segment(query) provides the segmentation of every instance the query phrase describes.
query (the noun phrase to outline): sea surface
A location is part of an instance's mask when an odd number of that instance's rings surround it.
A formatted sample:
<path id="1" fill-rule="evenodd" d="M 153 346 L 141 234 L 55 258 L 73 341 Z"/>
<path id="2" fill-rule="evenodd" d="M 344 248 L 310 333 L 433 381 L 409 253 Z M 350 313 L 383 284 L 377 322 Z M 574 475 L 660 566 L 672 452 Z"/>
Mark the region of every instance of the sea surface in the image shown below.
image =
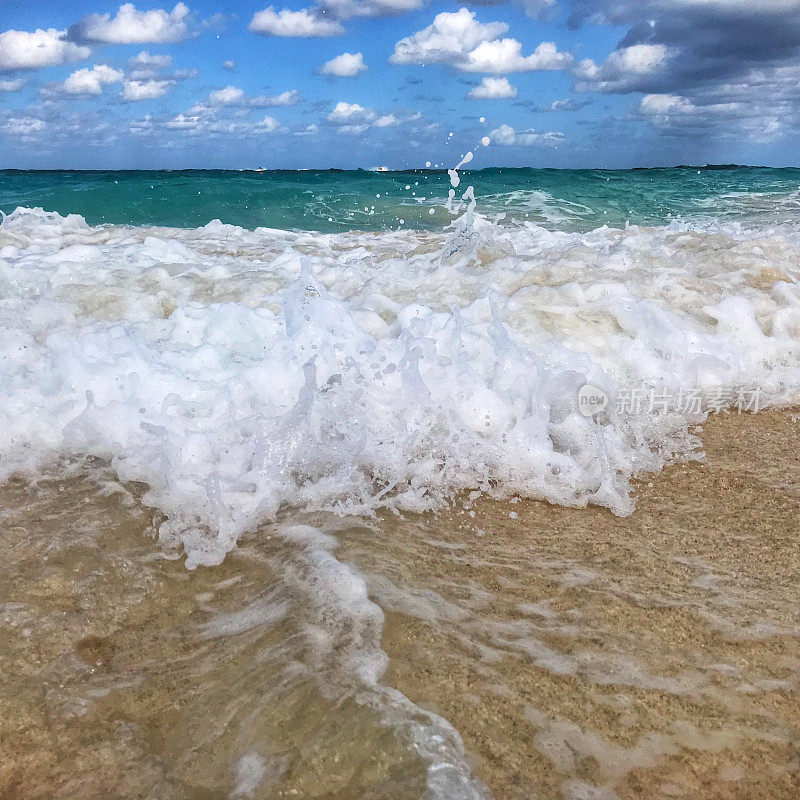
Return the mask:
<path id="1" fill-rule="evenodd" d="M 451 218 L 442 205 L 451 187 L 447 169 L 385 172 L 332 170 L 241 172 L 206 170 L 166 171 L 0 171 L 0 210 L 8 214 L 19 206 L 80 215 L 91 225 L 108 224 L 192 228 L 204 225 L 214 219 L 251 230 L 258 227 L 326 232 L 379 231 L 401 227 L 439 232 Z M 480 212 L 489 215 L 506 214 L 508 221 L 527 221 L 551 229 L 586 232 L 602 226 L 661 225 L 677 219 L 762 220 L 766 222 L 796 219 L 800 205 L 800 168 L 720 167 L 683 167 L 675 168 L 627 170 L 567 170 L 516 168 L 495 168 L 460 172 L 464 183 L 474 185 Z"/>
<path id="2" fill-rule="evenodd" d="M 391 619 L 414 620 L 417 648 L 429 637 L 455 636 L 464 668 L 480 679 L 470 696 L 507 693 L 494 666 L 511 657 L 522 674 L 577 675 L 624 715 L 639 691 L 658 692 L 668 702 L 728 697 L 709 675 L 732 670 L 692 651 L 671 665 L 650 660 L 634 626 L 612 636 L 588 613 L 559 605 L 567 588 L 601 586 L 595 597 L 697 609 L 699 591 L 715 587 L 714 566 L 690 554 L 687 592 L 613 587 L 624 571 L 595 585 L 594 568 L 576 556 L 528 560 L 552 592 L 535 598 L 511 553 L 480 555 L 494 531 L 475 521 L 475 505 L 488 501 L 505 526 L 517 524 L 516 503 L 532 500 L 586 511 L 588 543 L 604 520 L 637 514 L 632 483 L 677 462 L 703 460 L 698 428 L 710 413 L 796 404 L 800 393 L 800 169 L 686 167 L 633 171 L 505 169 L 389 172 L 0 172 L 0 521 L 13 529 L 14 598 L 2 608 L 20 658 L 49 690 L 35 690 L 19 719 L 50 719 L 41 764 L 77 759 L 69 729 L 119 697 L 128 697 L 84 736 L 101 750 L 110 785 L 61 785 L 46 796 L 242 797 L 490 797 L 485 774 L 434 697 L 418 703 L 394 685 L 402 670 L 388 658 L 383 641 L 399 635 Z M 528 694 L 517 710 L 559 777 L 552 790 L 570 800 L 632 796 L 630 777 L 706 740 L 699 728 L 655 735 L 645 727 L 636 743 L 605 743 L 577 717 Z M 797 636 L 774 597 L 758 595 L 758 614 L 727 613 L 756 600 L 739 586 L 704 617 L 710 628 L 748 637 Z M 774 675 L 759 661 L 747 676 L 756 694 L 795 687 L 800 660 L 787 657 Z M 154 686 L 170 722 L 148 722 L 129 691 Z M 117 660 L 132 629 L 153 656 L 135 669 Z M 522 797 L 538 784 L 531 779 L 497 796 Z M 774 719 L 758 734 L 792 740 Z M 480 575 L 496 556 L 503 575 Z M 446 556 L 449 567 L 428 559 L 426 547 Z M 582 758 L 605 766 L 587 771 Z"/>

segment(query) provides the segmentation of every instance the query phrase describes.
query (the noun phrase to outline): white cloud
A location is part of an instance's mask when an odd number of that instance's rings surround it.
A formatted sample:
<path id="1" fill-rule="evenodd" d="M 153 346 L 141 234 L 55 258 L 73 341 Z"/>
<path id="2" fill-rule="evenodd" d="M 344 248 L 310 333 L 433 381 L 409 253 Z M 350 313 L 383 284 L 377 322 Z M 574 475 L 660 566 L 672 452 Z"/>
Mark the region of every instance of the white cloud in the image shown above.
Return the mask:
<path id="1" fill-rule="evenodd" d="M 3 125 L 4 132 L 9 135 L 21 138 L 29 138 L 35 134 L 44 130 L 46 126 L 44 121 L 40 119 L 28 116 L 22 117 L 13 117 L 6 120 Z"/>
<path id="2" fill-rule="evenodd" d="M 376 118 L 375 112 L 356 103 L 348 103 L 341 100 L 327 116 L 328 121 L 340 125 L 366 122 L 370 122 Z"/>
<path id="3" fill-rule="evenodd" d="M 286 107 L 296 105 L 300 100 L 300 93 L 296 90 L 288 90 L 272 96 L 263 95 L 252 98 L 249 104 L 253 107 L 260 108 L 286 106 Z"/>
<path id="4" fill-rule="evenodd" d="M 317 134 L 319 131 L 319 127 L 315 124 L 312 123 L 302 130 L 298 130 L 294 131 L 294 136 L 308 136 Z"/>
<path id="5" fill-rule="evenodd" d="M 345 31 L 339 22 L 331 19 L 327 19 L 308 9 L 303 9 L 296 11 L 285 9 L 277 12 L 271 6 L 263 10 L 255 13 L 248 27 L 250 32 L 262 35 L 272 35 L 282 37 L 296 37 L 300 38 L 327 37 L 341 34 Z"/>
<path id="6" fill-rule="evenodd" d="M 10 80 L 0 80 L 0 92 L 12 92 L 20 90 L 26 83 L 26 80 L 22 78 Z"/>
<path id="7" fill-rule="evenodd" d="M 172 57 L 169 55 L 158 55 L 152 54 L 146 51 L 142 51 L 136 56 L 128 60 L 128 64 L 129 68 L 136 71 L 145 71 L 152 72 L 170 67 L 172 64 Z"/>
<path id="8" fill-rule="evenodd" d="M 321 0 L 320 5 L 338 19 L 345 19 L 356 17 L 371 17 L 384 16 L 403 13 L 420 8 L 423 4 L 423 0 Z"/>
<path id="9" fill-rule="evenodd" d="M 232 86 L 228 86 L 221 89 L 213 91 L 208 95 L 208 102 L 213 105 L 232 105 L 241 104 L 245 98 L 245 94 L 243 90 L 237 87 Z"/>
<path id="10" fill-rule="evenodd" d="M 93 14 L 84 18 L 70 28 L 69 33 L 71 39 L 82 42 L 118 44 L 143 44 L 180 42 L 191 34 L 190 24 L 193 19 L 188 7 L 179 1 L 171 12 L 161 9 L 155 9 L 139 12 L 132 3 L 122 4 L 113 19 L 109 14 Z"/>
<path id="11" fill-rule="evenodd" d="M 199 71 L 195 68 L 191 69 L 176 70 L 170 76 L 176 80 L 184 80 L 198 77 Z"/>
<path id="12" fill-rule="evenodd" d="M 62 94 L 76 96 L 95 96 L 100 95 L 104 86 L 121 82 L 124 76 L 123 72 L 102 64 L 89 68 L 84 68 L 76 71 L 69 75 L 63 83 L 50 85 L 41 90 L 44 95 Z"/>
<path id="13" fill-rule="evenodd" d="M 254 128 L 257 133 L 274 133 L 283 131 L 283 129 L 279 122 L 270 116 L 265 116 L 264 118 L 255 124 Z"/>
<path id="14" fill-rule="evenodd" d="M 132 102 L 156 99 L 165 95 L 170 88 L 176 85 L 175 80 L 166 80 L 151 79 L 147 80 L 125 80 L 123 84 L 122 99 L 126 102 Z"/>
<path id="15" fill-rule="evenodd" d="M 237 113 L 233 117 L 220 115 L 221 109 L 200 105 L 196 105 L 188 111 L 165 119 L 148 116 L 132 123 L 131 130 L 140 135 L 156 134 L 164 130 L 177 132 L 190 137 L 228 136 L 245 137 L 252 137 L 285 132 L 285 128 L 274 117 L 266 116 L 256 121 L 241 118 Z"/>
<path id="16" fill-rule="evenodd" d="M 554 112 L 571 112 L 579 110 L 591 103 L 591 100 L 578 101 L 572 98 L 566 98 L 557 100 L 551 102 L 544 110 Z"/>
<path id="17" fill-rule="evenodd" d="M 65 40 L 66 31 L 60 31 L 52 28 L 46 30 L 38 29 L 33 32 L 10 30 L 0 33 L 0 72 L 4 71 L 36 69 L 83 59 L 90 55 L 90 49 Z"/>
<path id="18" fill-rule="evenodd" d="M 522 44 L 514 38 L 500 38 L 508 29 L 508 24 L 501 22 L 479 23 L 474 13 L 463 7 L 457 12 L 443 12 L 437 15 L 431 25 L 410 36 L 398 41 L 390 61 L 396 64 L 420 64 L 443 63 L 465 72 L 507 73 L 524 71 L 565 69 L 572 64 L 572 56 L 558 51 L 553 42 L 542 42 L 530 56 L 522 55 Z"/>
<path id="19" fill-rule="evenodd" d="M 502 22 L 480 23 L 475 19 L 475 14 L 462 7 L 458 12 L 443 12 L 437 15 L 429 26 L 408 37 L 402 39 L 396 43 L 394 52 L 390 59 L 391 63 L 404 64 L 456 63 L 463 61 L 467 54 L 482 42 L 496 39 L 508 30 L 508 25 Z"/>
<path id="20" fill-rule="evenodd" d="M 356 103 L 351 103 L 340 101 L 327 116 L 327 121 L 338 127 L 337 131 L 342 134 L 359 135 L 367 131 L 370 127 L 382 129 L 402 124 L 406 122 L 417 120 L 421 118 L 421 113 L 417 113 L 401 115 L 395 114 L 379 114 L 370 108 L 364 107 Z"/>
<path id="21" fill-rule="evenodd" d="M 513 98 L 517 96 L 517 91 L 509 82 L 507 78 L 503 77 L 484 77 L 479 85 L 470 90 L 467 96 L 474 99 L 502 99 Z"/>
<path id="22" fill-rule="evenodd" d="M 778 134 L 781 129 L 780 120 L 766 108 L 757 109 L 755 115 L 751 104 L 732 101 L 722 102 L 718 101 L 699 104 L 686 97 L 673 94 L 649 94 L 642 98 L 639 105 L 639 113 L 656 127 L 666 131 L 685 133 L 693 132 L 700 133 L 713 131 L 723 124 L 730 129 L 725 133 L 730 134 L 732 126 L 737 126 L 755 140 L 764 141 Z"/>
<path id="23" fill-rule="evenodd" d="M 562 133 L 554 131 L 538 132 L 531 129 L 517 132 L 513 127 L 504 124 L 490 132 L 489 136 L 493 144 L 504 146 L 534 146 L 557 147 L 566 139 Z"/>
<path id="24" fill-rule="evenodd" d="M 179 114 L 164 123 L 164 127 L 174 130 L 192 130 L 200 126 L 201 120 L 199 115 L 189 115 Z"/>
<path id="25" fill-rule="evenodd" d="M 534 19 L 536 19 L 550 12 L 556 6 L 556 0 L 518 0 L 526 15 Z"/>
<path id="26" fill-rule="evenodd" d="M 337 130 L 338 133 L 343 134 L 357 136 L 361 135 L 367 131 L 370 125 L 363 123 L 359 124 L 347 125 L 340 126 Z"/>
<path id="27" fill-rule="evenodd" d="M 579 91 L 620 92 L 634 90 L 639 80 L 655 73 L 664 66 L 668 56 L 668 48 L 661 44 L 638 44 L 613 51 L 599 66 L 591 59 L 585 59 L 576 64 L 573 71 L 579 81 L 575 88 Z"/>
<path id="28" fill-rule="evenodd" d="M 559 52 L 554 42 L 544 42 L 538 45 L 533 54 L 526 57 L 522 55 L 522 44 L 515 39 L 505 38 L 498 40 L 483 42 L 468 54 L 465 63 L 456 65 L 460 70 L 472 72 L 502 73 L 545 70 L 550 71 L 568 68 L 574 60 L 570 54 Z"/>
<path id="29" fill-rule="evenodd" d="M 368 69 L 365 63 L 361 52 L 353 54 L 345 52 L 323 64 L 319 71 L 321 74 L 340 77 L 354 77 Z"/>
<path id="30" fill-rule="evenodd" d="M 233 60 L 225 60 L 222 65 L 223 69 L 228 71 L 232 71 L 236 69 L 236 62 Z"/>
<path id="31" fill-rule="evenodd" d="M 669 94 L 650 94 L 641 99 L 640 106 L 640 111 L 645 114 L 653 118 L 662 118 L 676 114 L 684 115 L 696 111 L 696 106 L 685 97 Z"/>
<path id="32" fill-rule="evenodd" d="M 289 90 L 273 96 L 264 95 L 248 98 L 243 90 L 237 87 L 230 85 L 221 89 L 213 91 L 209 94 L 207 101 L 210 106 L 234 106 L 260 108 L 296 105 L 300 100 L 300 93 L 296 90 Z"/>

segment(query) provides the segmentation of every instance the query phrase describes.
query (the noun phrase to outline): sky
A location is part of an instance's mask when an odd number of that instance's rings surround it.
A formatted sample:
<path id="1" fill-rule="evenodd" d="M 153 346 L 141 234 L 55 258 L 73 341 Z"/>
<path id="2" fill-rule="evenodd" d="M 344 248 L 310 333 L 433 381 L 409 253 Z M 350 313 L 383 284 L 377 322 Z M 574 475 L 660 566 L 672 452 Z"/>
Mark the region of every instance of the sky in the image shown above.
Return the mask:
<path id="1" fill-rule="evenodd" d="M 481 0 L 477 2 L 430 0 L 290 0 L 267 6 L 264 0 L 221 3 L 199 0 L 160 5 L 77 0 L 0 0 L 0 168 L 132 169 L 185 168 L 406 168 L 455 164 L 468 149 L 477 153 L 471 166 L 596 167 L 615 168 L 713 163 L 800 165 L 800 0 Z"/>

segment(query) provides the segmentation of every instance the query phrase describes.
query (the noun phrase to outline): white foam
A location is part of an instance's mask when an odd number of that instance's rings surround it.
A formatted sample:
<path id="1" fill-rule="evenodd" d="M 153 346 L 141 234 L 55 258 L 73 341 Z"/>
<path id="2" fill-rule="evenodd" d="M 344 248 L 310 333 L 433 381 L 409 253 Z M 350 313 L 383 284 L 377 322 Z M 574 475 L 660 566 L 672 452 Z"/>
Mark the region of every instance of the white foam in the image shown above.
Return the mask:
<path id="1" fill-rule="evenodd" d="M 621 415 L 611 405 L 600 416 L 584 417 L 577 409 L 577 392 L 586 381 L 614 398 L 625 385 L 660 386 L 671 392 L 713 387 L 760 386 L 762 402 L 797 400 L 800 383 L 800 290 L 787 265 L 800 262 L 800 229 L 748 229 L 729 223 L 676 224 L 656 229 L 602 229 L 586 234 L 550 232 L 531 224 L 492 224 L 477 214 L 468 189 L 466 211 L 442 235 L 404 231 L 328 235 L 242 229 L 216 222 L 195 230 L 88 225 L 79 217 L 18 209 L 0 224 L 0 477 L 36 471 L 64 456 L 95 455 L 109 460 L 121 479 L 147 483 L 146 502 L 162 510 L 161 540 L 187 551 L 187 566 L 218 563 L 242 533 L 290 508 L 369 514 L 380 508 L 414 512 L 440 507 L 457 491 L 479 489 L 499 497 L 528 496 L 568 505 L 601 504 L 622 515 L 631 512 L 630 477 L 692 453 L 698 442 L 686 431 L 696 418 L 684 413 Z"/>
<path id="2" fill-rule="evenodd" d="M 479 800 L 489 796 L 482 783 L 474 777 L 460 737 L 447 720 L 417 706 L 399 691 L 380 682 L 389 658 L 381 648 L 384 615 L 381 607 L 370 599 L 365 579 L 354 567 L 338 560 L 334 554 L 337 543 L 333 537 L 307 525 L 280 525 L 273 532 L 291 548 L 272 560 L 272 568 L 279 581 L 279 592 L 302 599 L 294 612 L 304 641 L 302 663 L 304 669 L 317 683 L 324 695 L 335 701 L 349 695 L 360 705 L 374 711 L 381 723 L 392 728 L 401 740 L 426 763 L 428 796 L 437 800 Z"/>
<path id="3" fill-rule="evenodd" d="M 232 793 L 231 797 L 251 797 L 261 782 L 266 772 L 266 765 L 263 759 L 258 754 L 250 753 L 241 757 L 238 762 L 236 768 L 236 785 Z"/>

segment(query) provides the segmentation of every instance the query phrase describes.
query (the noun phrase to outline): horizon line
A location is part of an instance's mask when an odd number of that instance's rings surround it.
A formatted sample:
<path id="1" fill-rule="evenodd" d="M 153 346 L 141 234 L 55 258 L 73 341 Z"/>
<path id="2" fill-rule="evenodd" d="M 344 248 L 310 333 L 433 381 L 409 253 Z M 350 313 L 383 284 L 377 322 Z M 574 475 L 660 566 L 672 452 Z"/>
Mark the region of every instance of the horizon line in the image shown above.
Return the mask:
<path id="1" fill-rule="evenodd" d="M 0 173 L 7 172 L 43 173 L 58 172 L 92 173 L 113 172 L 218 172 L 266 174 L 272 173 L 333 172 L 362 172 L 374 174 L 385 174 L 413 172 L 446 173 L 449 168 L 445 166 L 439 167 L 419 167 L 393 168 L 359 167 L 347 168 L 327 167 L 281 168 L 248 167 L 236 168 L 206 167 L 186 167 L 172 168 L 168 167 L 146 168 L 129 167 L 113 168 L 80 168 L 58 167 L 38 168 L 0 167 Z M 492 170 L 528 170 L 561 172 L 574 171 L 596 171 L 619 172 L 678 169 L 695 170 L 774 169 L 800 169 L 800 164 L 773 165 L 757 164 L 722 163 L 689 164 L 682 163 L 668 165 L 621 167 L 538 167 L 526 165 L 490 165 L 478 168 L 459 168 L 459 173 L 477 173 Z"/>

